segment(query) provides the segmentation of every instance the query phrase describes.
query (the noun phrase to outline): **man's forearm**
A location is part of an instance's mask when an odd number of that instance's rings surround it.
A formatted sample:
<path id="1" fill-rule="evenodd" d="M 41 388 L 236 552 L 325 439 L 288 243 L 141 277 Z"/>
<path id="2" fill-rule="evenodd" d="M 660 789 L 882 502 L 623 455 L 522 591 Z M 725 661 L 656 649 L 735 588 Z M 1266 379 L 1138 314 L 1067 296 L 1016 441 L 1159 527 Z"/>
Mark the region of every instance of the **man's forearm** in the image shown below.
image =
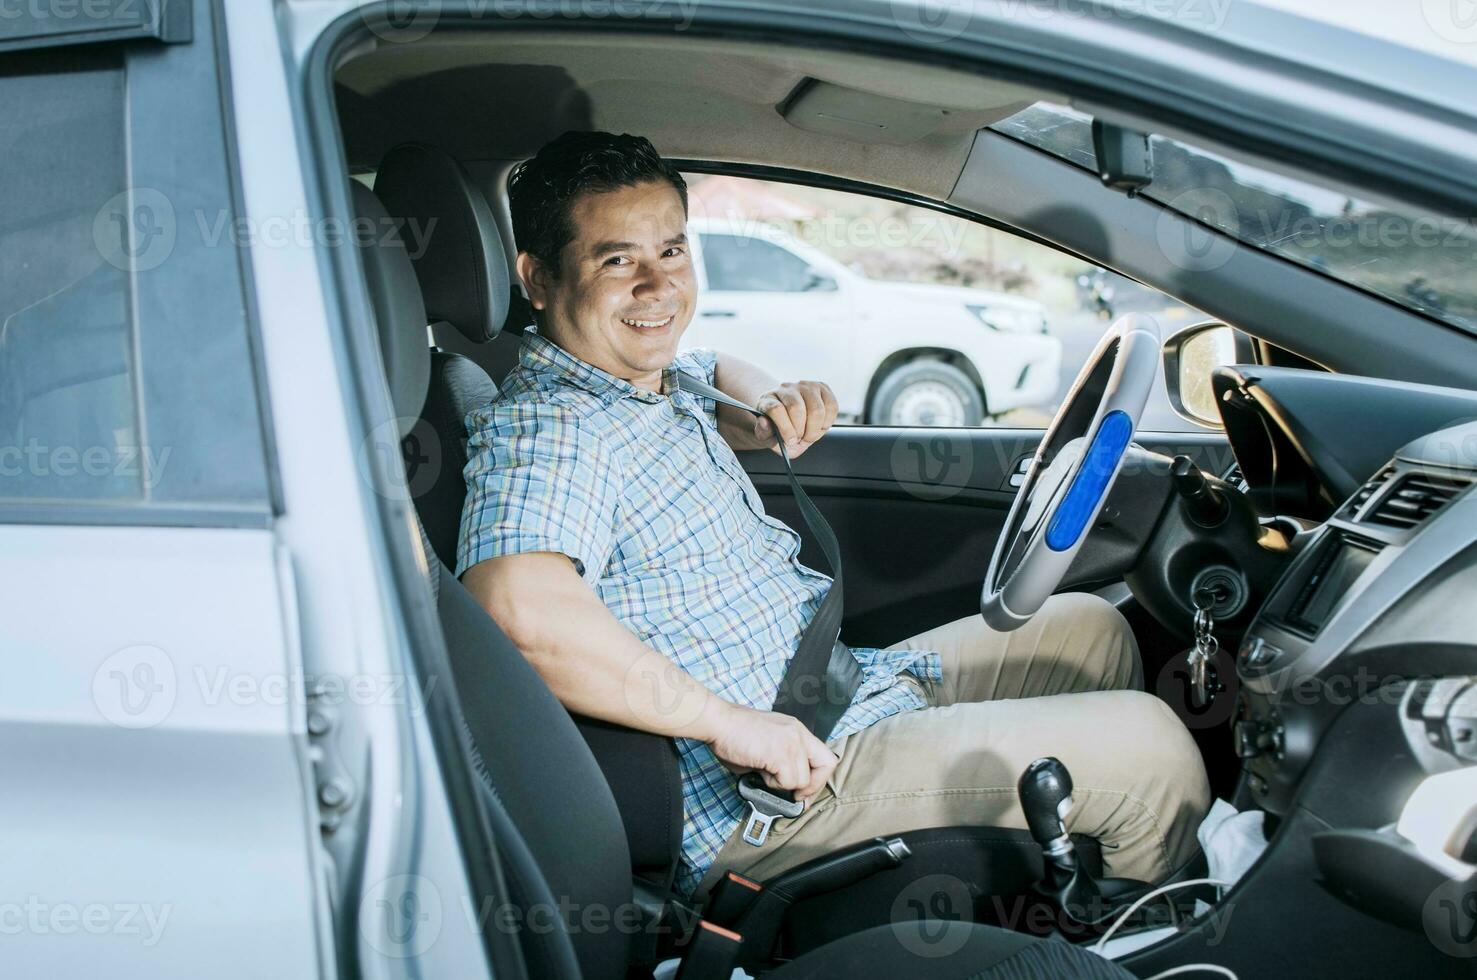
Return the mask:
<path id="1" fill-rule="evenodd" d="M 757 366 L 738 358 L 717 353 L 714 384 L 719 390 L 747 405 L 755 405 L 761 396 L 773 390 L 777 386 L 777 381 Z M 755 433 L 755 416 L 721 404 L 717 412 L 719 432 L 734 451 L 771 448 L 775 442 L 772 435 L 761 436 Z"/>
<path id="2" fill-rule="evenodd" d="M 708 744 L 717 758 L 737 771 L 758 770 L 770 786 L 794 791 L 798 800 L 818 794 L 838 762 L 837 757 L 795 717 L 733 704 L 713 694 L 675 664 L 640 641 L 604 605 L 563 554 L 540 552 L 488 559 L 464 572 L 462 582 L 502 627 L 564 706 L 573 712 L 659 735 L 691 738 Z"/>
<path id="3" fill-rule="evenodd" d="M 728 705 L 670 660 L 643 643 L 604 606 L 563 555 L 542 553 L 494 559 L 468 570 L 463 581 L 496 619 L 559 700 L 573 712 L 636 729 L 669 736 L 713 741 Z"/>
<path id="4" fill-rule="evenodd" d="M 778 451 L 778 440 L 782 440 L 790 456 L 797 457 L 829 430 L 837 418 L 837 402 L 829 386 L 817 381 L 801 381 L 779 384 L 759 367 L 737 358 L 719 353 L 715 367 L 715 385 L 723 392 L 763 413 L 762 420 L 740 410 L 720 405 L 717 410 L 718 430 L 734 451 L 768 448 Z"/>

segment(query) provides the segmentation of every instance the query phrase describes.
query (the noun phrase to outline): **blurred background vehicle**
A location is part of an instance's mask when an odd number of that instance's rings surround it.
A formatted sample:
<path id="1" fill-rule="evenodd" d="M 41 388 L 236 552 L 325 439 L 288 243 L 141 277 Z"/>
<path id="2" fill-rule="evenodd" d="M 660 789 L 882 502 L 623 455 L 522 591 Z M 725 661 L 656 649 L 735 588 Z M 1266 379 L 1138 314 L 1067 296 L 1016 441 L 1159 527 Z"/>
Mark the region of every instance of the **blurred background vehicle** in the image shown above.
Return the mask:
<path id="1" fill-rule="evenodd" d="M 712 347 L 758 363 L 779 376 L 824 379 L 836 392 L 842 416 L 847 420 L 910 426 L 973 426 L 1007 410 L 1049 402 L 1057 396 L 1062 343 L 1048 334 L 1045 307 L 1033 300 L 972 287 L 875 280 L 787 233 L 774 221 L 696 219 L 688 227 L 701 287 L 697 312 L 683 345 Z"/>

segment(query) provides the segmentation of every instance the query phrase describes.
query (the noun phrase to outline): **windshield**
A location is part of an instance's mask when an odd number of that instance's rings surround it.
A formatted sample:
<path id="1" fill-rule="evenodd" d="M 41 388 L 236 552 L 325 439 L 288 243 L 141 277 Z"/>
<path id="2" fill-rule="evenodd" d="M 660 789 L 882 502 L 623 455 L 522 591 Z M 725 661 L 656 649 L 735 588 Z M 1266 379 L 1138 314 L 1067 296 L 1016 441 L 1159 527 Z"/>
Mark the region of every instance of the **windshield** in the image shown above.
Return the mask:
<path id="1" fill-rule="evenodd" d="M 1477 333 L 1477 233 L 1472 222 L 1377 205 L 1340 192 L 1262 170 L 1156 134 L 1150 138 L 1154 178 L 1142 194 L 1250 245 L 1298 262 L 1328 276 L 1454 326 Z M 993 129 L 1090 170 L 1096 169 L 1089 116 L 1060 105 L 1040 102 L 994 125 Z M 1203 241 L 1161 241 L 1171 260 L 1185 268 L 1205 270 L 1226 261 L 1234 245 L 1206 234 Z"/>

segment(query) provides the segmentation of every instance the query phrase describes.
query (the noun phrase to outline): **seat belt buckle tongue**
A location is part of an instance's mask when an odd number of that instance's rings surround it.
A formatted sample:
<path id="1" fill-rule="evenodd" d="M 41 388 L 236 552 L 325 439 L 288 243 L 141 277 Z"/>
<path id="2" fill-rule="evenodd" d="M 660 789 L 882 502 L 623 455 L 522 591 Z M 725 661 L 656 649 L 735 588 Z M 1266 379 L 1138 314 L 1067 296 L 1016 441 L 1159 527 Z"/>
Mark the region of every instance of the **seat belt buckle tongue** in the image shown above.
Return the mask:
<path id="1" fill-rule="evenodd" d="M 749 804 L 750 812 L 743 829 L 742 840 L 753 846 L 761 846 L 765 843 L 773 821 L 781 817 L 791 819 L 800 815 L 804 809 L 804 803 L 796 801 L 769 789 L 757 772 L 749 772 L 740 777 L 738 781 L 739 795 Z"/>

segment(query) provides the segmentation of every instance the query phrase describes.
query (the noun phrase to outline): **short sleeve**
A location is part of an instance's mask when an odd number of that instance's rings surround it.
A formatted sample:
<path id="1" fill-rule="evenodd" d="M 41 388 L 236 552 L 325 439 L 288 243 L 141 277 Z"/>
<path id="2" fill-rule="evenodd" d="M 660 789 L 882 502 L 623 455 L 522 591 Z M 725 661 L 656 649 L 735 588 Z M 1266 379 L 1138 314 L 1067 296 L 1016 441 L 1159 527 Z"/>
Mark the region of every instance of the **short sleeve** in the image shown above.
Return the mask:
<path id="1" fill-rule="evenodd" d="M 544 551 L 568 555 L 586 581 L 595 583 L 613 551 L 619 493 L 619 475 L 612 456 L 586 420 L 565 406 L 523 401 L 495 402 L 468 415 L 468 461 L 464 474 L 468 489 L 461 520 L 456 575 L 489 558 Z"/>
<path id="2" fill-rule="evenodd" d="M 679 352 L 673 361 L 672 368 L 700 379 L 710 385 L 715 385 L 717 352 L 706 348 L 698 348 Z M 693 396 L 697 398 L 705 415 L 716 425 L 716 403 L 713 399 L 701 396 Z"/>

